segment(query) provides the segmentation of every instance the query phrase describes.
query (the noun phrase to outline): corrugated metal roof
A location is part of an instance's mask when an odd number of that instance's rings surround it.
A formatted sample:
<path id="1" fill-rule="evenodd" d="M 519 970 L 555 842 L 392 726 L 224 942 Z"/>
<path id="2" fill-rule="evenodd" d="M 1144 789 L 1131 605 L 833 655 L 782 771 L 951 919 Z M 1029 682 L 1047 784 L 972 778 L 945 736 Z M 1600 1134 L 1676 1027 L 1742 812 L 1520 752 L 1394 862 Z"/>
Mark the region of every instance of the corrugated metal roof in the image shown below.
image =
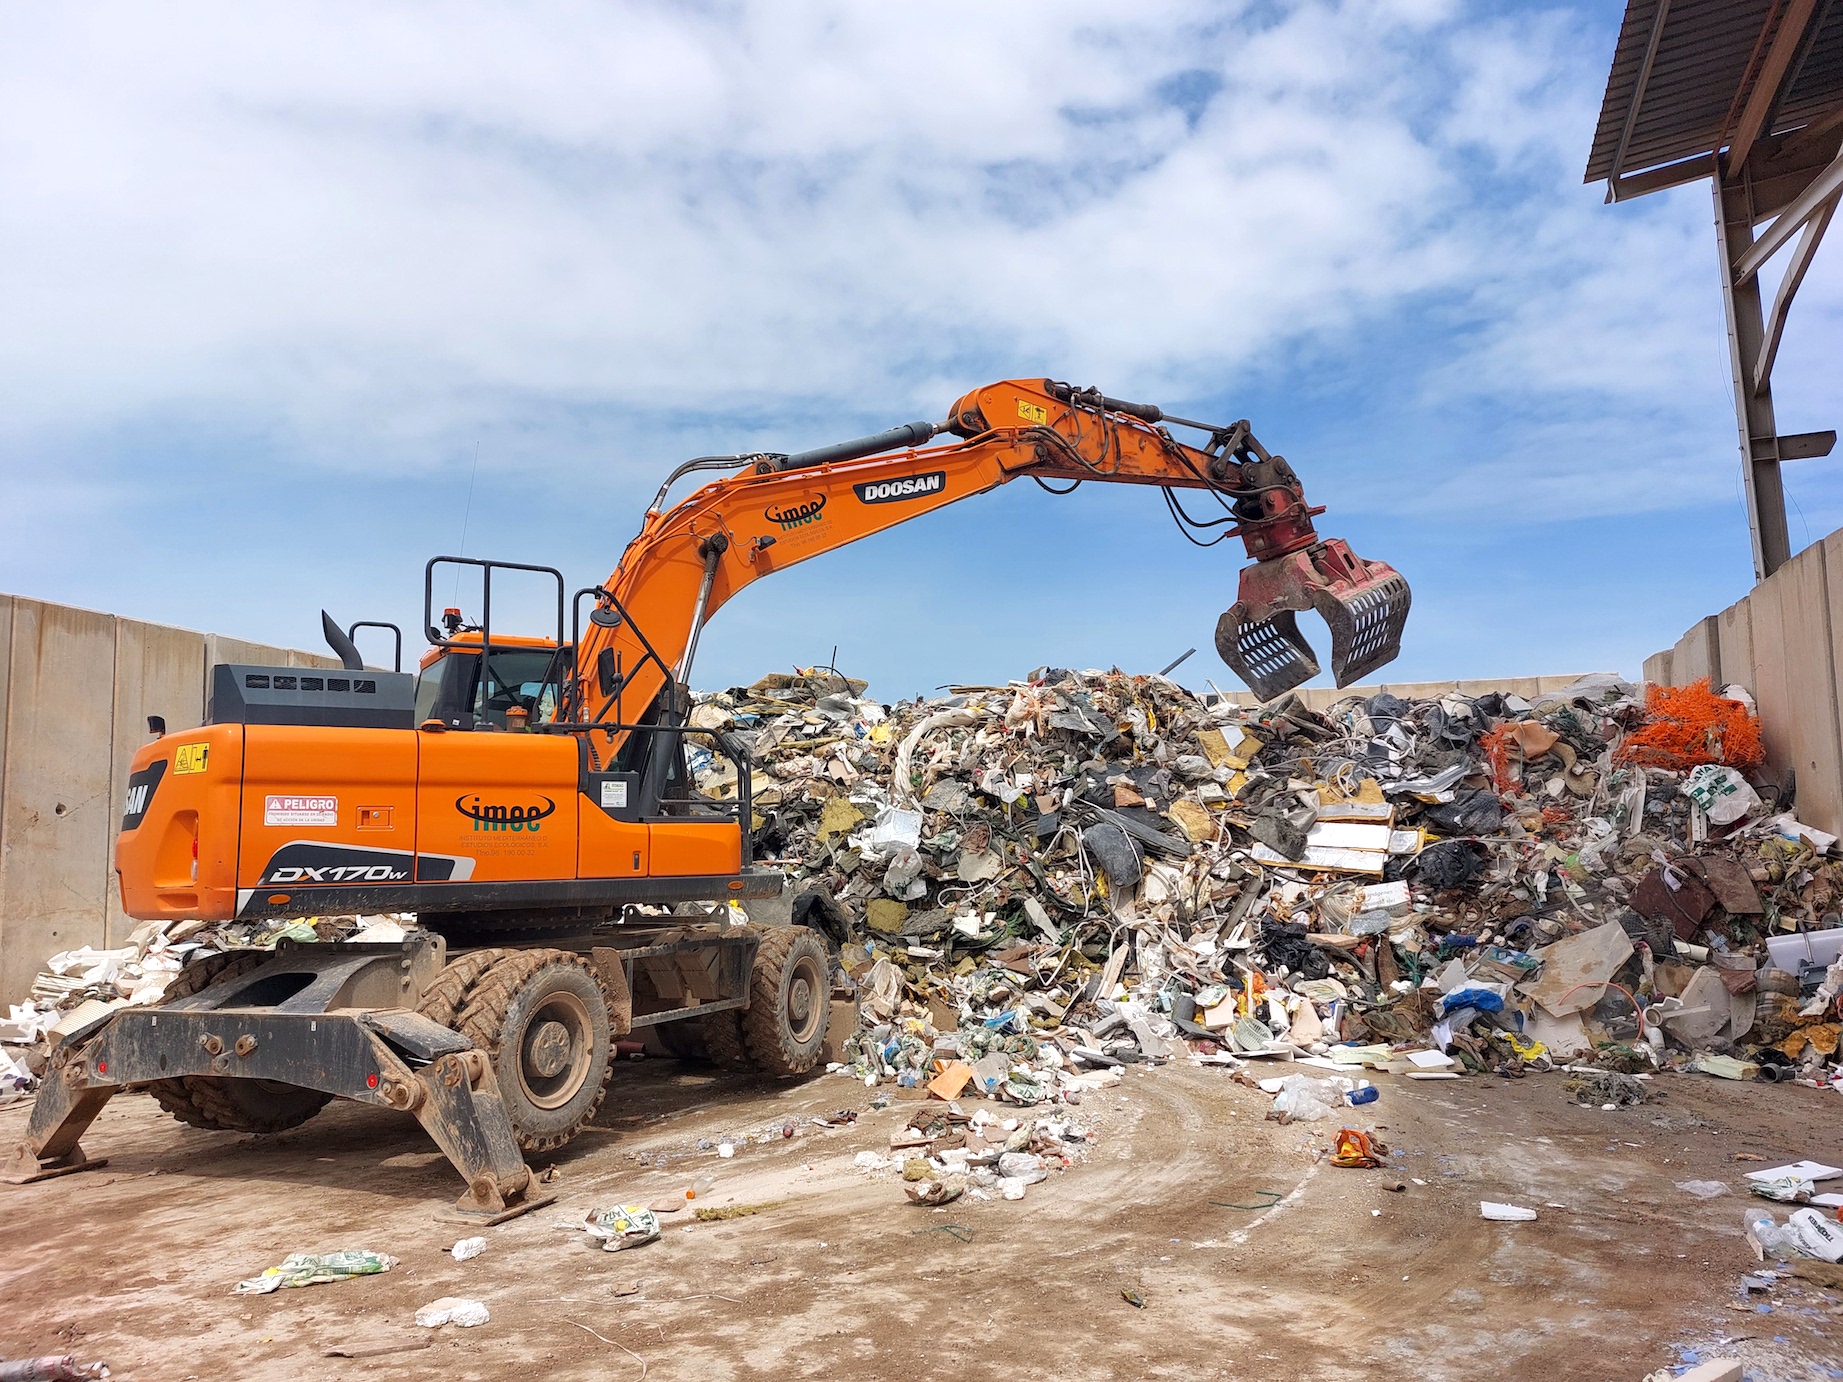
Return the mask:
<path id="1" fill-rule="evenodd" d="M 1790 0 L 1628 0 L 1584 181 L 1621 176 L 1715 152 L 1727 145 Z M 1843 0 L 1822 0 L 1814 12 L 1803 49 L 1786 74 L 1768 132 L 1779 133 L 1798 128 L 1843 105 Z"/>

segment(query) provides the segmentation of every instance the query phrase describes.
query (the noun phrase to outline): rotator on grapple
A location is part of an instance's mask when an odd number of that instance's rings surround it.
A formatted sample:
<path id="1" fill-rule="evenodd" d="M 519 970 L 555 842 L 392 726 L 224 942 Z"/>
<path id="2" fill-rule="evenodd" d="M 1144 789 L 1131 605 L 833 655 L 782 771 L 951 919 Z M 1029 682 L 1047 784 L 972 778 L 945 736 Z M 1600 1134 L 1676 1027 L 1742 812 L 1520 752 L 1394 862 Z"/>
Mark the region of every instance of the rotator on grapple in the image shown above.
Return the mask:
<path id="1" fill-rule="evenodd" d="M 1297 628 L 1295 612 L 1316 608 L 1332 635 L 1331 668 L 1337 686 L 1347 686 L 1396 657 L 1412 599 L 1407 582 L 1387 563 L 1362 559 L 1341 538 L 1320 539 L 1311 520 L 1325 508 L 1306 506 L 1301 483 L 1283 457 L 1268 455 L 1243 422 L 1238 422 L 1222 450 L 1238 464 L 1238 474 L 1225 478 L 1240 525 L 1229 531 L 1241 537 L 1254 564 L 1241 570 L 1237 602 L 1220 617 L 1215 638 L 1220 657 L 1263 700 L 1269 700 L 1319 673 L 1319 663 Z"/>
<path id="2" fill-rule="evenodd" d="M 1295 612 L 1316 608 L 1332 632 L 1331 668 L 1337 685 L 1343 687 L 1396 658 L 1412 595 L 1406 582 L 1389 564 L 1361 559 L 1342 539 L 1320 539 L 1311 520 L 1325 509 L 1307 506 L 1300 481 L 1284 457 L 1270 454 L 1254 436 L 1246 419 L 1224 426 L 1178 418 L 1153 405 L 1132 403 L 1047 380 L 1045 390 L 1074 409 L 1135 419 L 1162 442 L 1171 471 L 1161 479 L 1172 514 L 1182 529 L 1206 531 L 1234 523 L 1202 546 L 1238 535 L 1255 564 L 1242 569 L 1237 602 L 1219 619 L 1215 642 L 1223 660 L 1264 702 L 1316 676 L 1321 666 L 1296 627 Z M 1192 519 L 1174 494 L 1177 488 L 1209 490 L 1227 510 L 1227 518 Z M 1201 449 L 1180 445 L 1170 437 L 1166 424 L 1207 432 L 1209 439 Z M 1116 469 L 1083 478 L 1143 480 Z"/>

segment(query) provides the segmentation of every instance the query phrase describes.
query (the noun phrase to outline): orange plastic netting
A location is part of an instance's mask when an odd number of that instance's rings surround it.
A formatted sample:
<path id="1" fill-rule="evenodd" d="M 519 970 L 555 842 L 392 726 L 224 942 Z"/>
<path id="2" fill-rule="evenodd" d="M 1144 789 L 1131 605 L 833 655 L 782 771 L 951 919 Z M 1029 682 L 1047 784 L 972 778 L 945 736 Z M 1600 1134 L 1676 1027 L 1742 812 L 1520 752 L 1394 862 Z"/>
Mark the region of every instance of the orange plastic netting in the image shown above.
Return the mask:
<path id="1" fill-rule="evenodd" d="M 1501 794 L 1508 793 L 1521 794 L 1521 789 L 1511 771 L 1510 754 L 1514 725 L 1508 723 L 1498 726 L 1481 736 L 1479 742 L 1488 766 L 1494 790 Z"/>
<path id="2" fill-rule="evenodd" d="M 1648 723 L 1627 737 L 1616 755 L 1621 762 L 1679 770 L 1710 763 L 1748 769 L 1765 761 L 1759 719 L 1748 712 L 1742 703 L 1713 694 L 1707 678 L 1679 687 L 1650 686 L 1646 692 Z"/>

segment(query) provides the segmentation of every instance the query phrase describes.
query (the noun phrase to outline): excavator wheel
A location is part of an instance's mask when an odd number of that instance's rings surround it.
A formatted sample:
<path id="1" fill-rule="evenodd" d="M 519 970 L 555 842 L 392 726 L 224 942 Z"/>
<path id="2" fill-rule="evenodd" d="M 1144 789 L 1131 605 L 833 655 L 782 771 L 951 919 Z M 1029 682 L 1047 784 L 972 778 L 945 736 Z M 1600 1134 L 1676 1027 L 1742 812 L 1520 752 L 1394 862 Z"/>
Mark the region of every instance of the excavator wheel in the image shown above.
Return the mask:
<path id="1" fill-rule="evenodd" d="M 673 1059 L 708 1063 L 728 1071 L 751 1071 L 756 1068 L 743 1041 L 740 1011 L 727 1010 L 699 1017 L 691 1017 L 656 1025 L 650 1031 L 658 1047 Z"/>
<path id="2" fill-rule="evenodd" d="M 693 1062 L 707 1061 L 709 1056 L 704 1037 L 703 1021 L 699 1018 L 688 1018 L 654 1025 L 642 1029 L 651 1046 L 647 1054 L 661 1054 L 672 1059 Z"/>
<path id="3" fill-rule="evenodd" d="M 504 949 L 484 949 L 467 952 L 449 962 L 426 991 L 417 1005 L 418 1012 L 445 1027 L 458 1030 L 459 1018 L 480 978 L 497 962 L 517 952 Z"/>
<path id="4" fill-rule="evenodd" d="M 612 1071 L 613 1044 L 608 999 L 593 968 L 583 957 L 558 949 L 506 952 L 489 964 L 473 983 L 454 1027 L 492 1059 L 499 1090 L 522 1150 L 551 1151 L 564 1145 L 591 1120 L 603 1099 Z"/>
<path id="5" fill-rule="evenodd" d="M 767 1074 L 786 1077 L 806 1074 L 817 1062 L 826 1037 L 830 1006 L 830 959 L 822 937 L 806 927 L 788 925 L 768 928 L 763 935 L 750 978 L 750 1006 L 743 1015 L 741 1025 L 744 1043 L 755 1067 Z"/>
<path id="6" fill-rule="evenodd" d="M 315 1115 L 333 1098 L 330 1094 L 272 1081 L 199 1076 L 187 1076 L 151 1081 L 146 1087 L 161 1108 L 183 1123 L 200 1129 L 249 1133 L 274 1133 L 297 1127 Z M 163 998 L 170 1001 L 197 993 L 220 979 L 231 979 L 255 969 L 272 957 L 268 951 L 243 951 L 209 956 L 186 967 L 169 985 Z"/>
<path id="7" fill-rule="evenodd" d="M 741 1072 L 755 1071 L 760 1067 L 751 1054 L 744 1032 L 742 1010 L 732 1009 L 706 1015 L 701 1021 L 706 1054 L 711 1062 L 723 1070 Z"/>

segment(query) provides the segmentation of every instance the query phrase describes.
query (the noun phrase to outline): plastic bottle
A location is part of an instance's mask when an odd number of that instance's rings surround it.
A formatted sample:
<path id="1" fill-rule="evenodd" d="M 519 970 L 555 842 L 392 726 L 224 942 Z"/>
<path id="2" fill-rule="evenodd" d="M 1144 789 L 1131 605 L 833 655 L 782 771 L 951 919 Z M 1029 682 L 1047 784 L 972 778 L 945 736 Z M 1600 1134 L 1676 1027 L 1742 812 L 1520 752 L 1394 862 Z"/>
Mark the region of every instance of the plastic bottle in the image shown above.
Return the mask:
<path id="1" fill-rule="evenodd" d="M 703 1195 L 707 1195 L 715 1184 L 715 1177 L 711 1175 L 705 1175 L 698 1178 L 686 1192 L 686 1199 L 691 1200 Z"/>
<path id="2" fill-rule="evenodd" d="M 1766 1257 L 1781 1260 L 1800 1255 L 1800 1248 L 1796 1232 L 1778 1224 L 1769 1210 L 1758 1206 L 1750 1206 L 1743 1210 L 1743 1226 L 1748 1236 L 1760 1246 Z"/>

